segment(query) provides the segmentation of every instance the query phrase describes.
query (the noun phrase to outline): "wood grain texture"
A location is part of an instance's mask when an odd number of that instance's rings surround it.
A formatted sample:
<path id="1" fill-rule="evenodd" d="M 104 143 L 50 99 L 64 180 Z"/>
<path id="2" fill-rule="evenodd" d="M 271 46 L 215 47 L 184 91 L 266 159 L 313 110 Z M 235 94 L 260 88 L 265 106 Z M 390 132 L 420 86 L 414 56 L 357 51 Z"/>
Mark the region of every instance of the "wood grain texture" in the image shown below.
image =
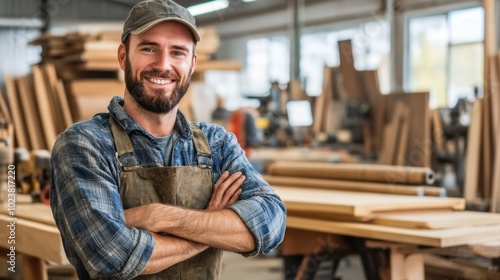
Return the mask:
<path id="1" fill-rule="evenodd" d="M 481 147 L 481 136 L 482 116 L 483 100 L 477 98 L 471 108 L 471 121 L 467 138 L 467 139 L 465 170 L 464 197 L 467 201 L 474 201 L 477 197 L 479 177 L 479 167 Z"/>
<path id="2" fill-rule="evenodd" d="M 342 180 L 324 179 L 305 178 L 286 176 L 280 176 L 264 175 L 263 178 L 272 186 L 283 186 L 292 187 L 311 188 L 331 190 L 338 190 L 362 192 L 367 192 L 389 194 L 412 195 L 417 196 L 421 196 L 425 195 L 425 190 L 423 186 L 407 185 L 398 185 L 392 184 L 371 182 L 353 181 Z"/>
<path id="3" fill-rule="evenodd" d="M 359 237 L 411 244 L 439 247 L 446 247 L 464 245 L 473 242 L 483 241 L 495 239 L 500 231 L 500 225 L 466 227 L 443 229 L 409 229 L 362 223 L 342 222 L 329 221 L 289 216 L 287 218 L 287 228 L 308 230 Z"/>
<path id="4" fill-rule="evenodd" d="M 59 264 L 67 264 L 69 263 L 65 255 L 60 234 L 57 227 L 28 220 L 22 219 L 16 219 L 16 251 L 28 255 Z M 0 227 L 0 238 L 3 240 L 7 240 L 9 233 L 9 229 L 6 225 L 5 226 Z M 5 225 L 10 223 L 12 217 L 0 213 L 0 220 L 3 225 Z M 0 246 L 5 247 L 9 245 L 5 242 L 1 242 Z"/>
<path id="5" fill-rule="evenodd" d="M 423 197 L 387 194 L 353 192 L 349 191 L 327 190 L 304 188 L 292 187 L 272 186 L 276 191 L 283 201 L 288 209 L 296 211 L 314 211 L 321 213 L 341 214 L 355 216 L 355 217 L 366 216 L 376 213 L 392 211 L 413 210 L 438 209 L 449 209 L 460 210 L 464 209 L 465 205 L 464 199 L 458 198 Z"/>
<path id="6" fill-rule="evenodd" d="M 36 203 L 22 204 L 20 203 L 16 205 L 16 209 L 15 213 L 17 218 L 19 218 L 49 225 L 56 226 L 50 206 L 40 203 Z M 0 208 L 0 214 L 8 215 L 9 213 L 6 205 L 1 205 L 4 206 Z"/>
<path id="7" fill-rule="evenodd" d="M 25 148 L 29 150 L 31 147 L 28 137 L 28 132 L 26 127 L 25 118 L 23 114 L 22 106 L 20 102 L 16 85 L 14 80 L 9 76 L 5 76 L 4 80 L 9 101 L 9 105 L 12 115 L 14 126 L 15 142 L 17 147 Z"/>
<path id="8" fill-rule="evenodd" d="M 404 228 L 425 229 L 432 229 L 455 228 L 467 226 L 496 225 L 500 225 L 500 214 L 468 211 L 422 211 L 393 213 L 387 213 L 377 214 L 371 222 L 375 224 Z"/>
<path id="9" fill-rule="evenodd" d="M 19 98 L 22 105 L 24 116 L 25 114 L 26 127 L 28 132 L 27 135 L 30 142 L 30 145 L 33 150 L 46 149 L 46 145 L 45 140 L 42 135 L 43 135 L 42 127 L 37 108 L 34 94 L 31 85 L 27 76 L 21 76 L 16 78 L 16 82 L 18 89 Z"/>
<path id="10" fill-rule="evenodd" d="M 331 163 L 300 162 L 278 161 L 270 165 L 268 169 L 268 174 L 276 176 L 304 177 L 308 178 L 323 179 L 345 180 L 369 182 L 379 182 L 389 184 L 430 185 L 434 183 L 435 179 L 434 173 L 431 168 L 422 167 L 400 166 L 373 164 L 351 164 L 341 163 L 337 164 Z"/>
<path id="11" fill-rule="evenodd" d="M 49 102 L 49 95 L 42 71 L 38 65 L 33 65 L 32 68 L 33 82 L 35 91 L 35 95 L 37 103 L 39 116 L 42 124 L 44 138 L 47 149 L 51 150 L 55 142 L 57 134 L 56 127 L 56 123 L 53 117 L 54 115 L 52 106 Z"/>
<path id="12" fill-rule="evenodd" d="M 3 117 L 4 121 L 8 124 L 12 124 L 12 120 L 10 111 L 7 105 L 7 103 L 1 90 L 0 91 L 0 117 Z"/>

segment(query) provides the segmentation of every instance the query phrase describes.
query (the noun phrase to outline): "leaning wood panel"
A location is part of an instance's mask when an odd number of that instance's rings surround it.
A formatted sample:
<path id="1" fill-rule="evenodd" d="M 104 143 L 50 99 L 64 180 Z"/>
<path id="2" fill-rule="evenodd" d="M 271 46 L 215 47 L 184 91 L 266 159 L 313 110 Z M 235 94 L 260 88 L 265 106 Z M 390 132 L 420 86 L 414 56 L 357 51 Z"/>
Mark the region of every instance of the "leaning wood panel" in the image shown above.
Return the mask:
<path id="1" fill-rule="evenodd" d="M 55 142 L 57 136 L 55 119 L 54 121 L 53 116 L 52 107 L 50 104 L 46 85 L 45 84 L 43 74 L 39 66 L 35 65 L 32 68 L 33 81 L 35 92 L 35 96 L 37 101 L 38 111 L 42 124 L 43 130 L 43 134 L 45 141 L 48 150 L 51 150 Z"/>
<path id="2" fill-rule="evenodd" d="M 10 108 L 12 115 L 14 126 L 15 139 L 18 147 L 26 148 L 27 149 L 31 149 L 29 142 L 28 136 L 28 132 L 26 127 L 25 120 L 21 104 L 18 95 L 16 87 L 15 82 L 11 77 L 5 75 L 4 80 L 5 84 L 9 101 Z"/>
<path id="3" fill-rule="evenodd" d="M 57 93 L 57 76 L 55 67 L 53 64 L 47 63 L 48 64 L 41 65 L 40 68 L 43 74 L 46 87 L 47 91 L 47 95 L 52 114 L 52 118 L 53 118 L 56 130 L 56 135 L 63 131 L 64 127 L 63 121 L 64 119 L 61 108 L 61 105 Z"/>
<path id="4" fill-rule="evenodd" d="M 23 107 L 23 111 L 25 116 L 26 126 L 28 133 L 28 137 L 31 146 L 33 150 L 46 149 L 47 147 L 43 137 L 43 133 L 39 115 L 37 114 L 38 110 L 35 101 L 35 97 L 30 84 L 26 76 L 21 76 L 16 79 L 16 82 L 18 87 L 19 97 L 20 101 Z"/>
<path id="5" fill-rule="evenodd" d="M 346 191 L 316 189 L 292 187 L 272 186 L 280 196 L 288 209 L 296 211 L 316 211 L 320 213 L 325 213 L 349 215 L 357 217 L 371 215 L 375 213 L 391 211 L 413 210 L 436 209 L 451 209 L 460 210 L 465 207 L 465 203 L 463 199 L 459 198 L 443 198 L 433 197 L 411 196 L 389 194 L 369 193 Z"/>
<path id="6" fill-rule="evenodd" d="M 500 214 L 469 211 L 423 211 L 377 214 L 371 222 L 375 224 L 404 228 L 425 229 L 437 229 L 463 227 L 467 226 L 500 225 Z"/>
<path id="7" fill-rule="evenodd" d="M 278 161 L 269 166 L 268 171 L 269 175 L 315 178 L 372 182 L 379 182 L 391 184 L 403 184 L 426 185 L 430 185 L 434 183 L 435 177 L 434 172 L 429 168 L 421 167 L 399 166 L 372 164 L 341 164 L 325 163 L 303 162 L 292 162 Z"/>
<path id="8" fill-rule="evenodd" d="M 481 136 L 482 116 L 483 100 L 479 99 L 476 99 L 471 110 L 471 123 L 469 127 L 466 151 L 465 173 L 464 194 L 464 198 L 469 202 L 473 201 L 477 198 L 477 194 L 479 178 L 479 167 L 481 147 Z"/>
<path id="9" fill-rule="evenodd" d="M 446 247 L 464 245 L 468 244 L 472 242 L 483 241 L 495 239 L 500 231 L 500 225 L 482 226 L 466 227 L 443 229 L 409 229 L 362 223 L 342 222 L 329 221 L 288 216 L 286 223 L 288 228 L 309 230 L 342 235 L 359 237 L 389 241 L 437 247 Z"/>
<path id="10" fill-rule="evenodd" d="M 409 141 L 405 159 L 405 165 L 409 166 L 430 167 L 431 165 L 431 148 L 430 113 L 428 105 L 429 101 L 429 92 L 413 92 L 411 93 L 393 93 L 383 96 L 385 107 L 386 119 L 390 120 L 395 113 L 393 109 L 396 108 L 396 105 L 399 101 L 409 108 L 409 121 L 410 119 L 409 126 L 410 132 L 408 136 Z"/>
<path id="11" fill-rule="evenodd" d="M 366 97 L 361 86 L 360 74 L 356 71 L 355 67 L 354 58 L 352 50 L 352 44 L 351 40 L 347 40 L 343 41 L 339 41 L 338 43 L 340 63 L 339 67 L 339 71 L 342 75 L 343 79 L 343 84 L 346 94 L 346 100 L 366 100 Z"/>

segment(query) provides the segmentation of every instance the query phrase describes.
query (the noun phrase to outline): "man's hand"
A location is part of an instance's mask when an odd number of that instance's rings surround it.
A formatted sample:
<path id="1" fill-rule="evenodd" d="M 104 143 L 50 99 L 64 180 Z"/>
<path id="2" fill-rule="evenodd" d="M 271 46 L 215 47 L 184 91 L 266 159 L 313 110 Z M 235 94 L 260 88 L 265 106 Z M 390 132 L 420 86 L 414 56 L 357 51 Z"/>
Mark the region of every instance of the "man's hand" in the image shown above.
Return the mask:
<path id="1" fill-rule="evenodd" d="M 223 209 L 231 205 L 236 202 L 238 198 L 242 191 L 241 187 L 245 180 L 245 176 L 241 172 L 237 172 L 230 175 L 228 171 L 225 171 L 219 178 L 215 184 L 212 195 L 207 207 L 207 210 Z"/>

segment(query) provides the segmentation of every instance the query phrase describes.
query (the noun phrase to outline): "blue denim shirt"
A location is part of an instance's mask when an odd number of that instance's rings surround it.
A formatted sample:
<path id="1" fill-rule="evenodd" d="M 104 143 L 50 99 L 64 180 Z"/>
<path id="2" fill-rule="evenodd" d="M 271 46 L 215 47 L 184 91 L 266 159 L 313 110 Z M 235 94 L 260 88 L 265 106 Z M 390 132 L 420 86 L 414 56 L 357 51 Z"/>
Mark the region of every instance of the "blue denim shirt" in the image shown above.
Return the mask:
<path id="1" fill-rule="evenodd" d="M 140 274 L 151 256 L 154 245 L 154 240 L 151 234 L 144 230 L 126 227 L 122 204 L 119 193 L 119 176 L 120 168 L 116 158 L 114 144 L 108 121 L 110 115 L 126 129 L 132 140 L 139 165 L 147 167 L 165 166 L 164 154 L 153 136 L 140 126 L 123 111 L 123 98 L 115 96 L 108 107 L 110 113 L 98 114 L 88 121 L 75 124 L 59 135 L 52 152 L 52 183 L 50 195 L 53 214 L 61 235 L 67 257 L 76 269 L 80 279 L 89 279 L 89 277 L 108 277 L 112 279 L 130 279 Z M 205 123 L 194 123 L 203 131 L 210 145 L 214 164 L 212 174 L 214 183 L 226 169 L 231 173 L 241 170 L 246 177 L 239 200 L 229 207 L 238 214 L 254 236 L 256 243 L 256 250 L 244 255 L 249 256 L 261 253 L 267 253 L 279 245 L 284 236 L 286 211 L 285 206 L 275 192 L 254 169 L 248 161 L 233 134 L 227 133 L 221 126 Z M 193 135 L 188 120 L 179 111 L 174 129 L 179 133 L 179 138 L 174 146 L 172 166 L 196 166 L 196 155 L 192 140 Z"/>

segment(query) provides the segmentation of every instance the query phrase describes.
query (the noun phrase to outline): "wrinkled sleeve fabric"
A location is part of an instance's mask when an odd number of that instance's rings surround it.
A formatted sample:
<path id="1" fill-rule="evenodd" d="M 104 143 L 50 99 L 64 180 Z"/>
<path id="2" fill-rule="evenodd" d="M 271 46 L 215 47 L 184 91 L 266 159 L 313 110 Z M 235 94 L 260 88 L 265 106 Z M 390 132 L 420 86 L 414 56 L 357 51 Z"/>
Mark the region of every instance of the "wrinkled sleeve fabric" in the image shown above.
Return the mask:
<path id="1" fill-rule="evenodd" d="M 227 170 L 231 173 L 242 171 L 246 177 L 239 200 L 229 207 L 238 214 L 254 236 L 256 243 L 256 249 L 252 252 L 241 254 L 245 256 L 253 256 L 260 253 L 266 254 L 270 252 L 280 244 L 283 239 L 285 231 L 286 215 L 286 209 L 283 203 L 277 194 L 271 187 L 253 167 L 247 159 L 243 151 L 239 145 L 234 135 L 230 133 L 226 133 L 222 148 L 223 159 L 222 166 L 222 170 Z"/>
<path id="2" fill-rule="evenodd" d="M 50 195 L 51 206 L 56 223 L 61 232 L 64 246 L 68 258 L 76 268 L 80 278 L 84 268 L 90 277 L 105 277 L 111 279 L 130 279 L 140 274 L 145 267 L 153 251 L 154 243 L 152 235 L 145 231 L 126 227 L 122 206 L 118 190 L 118 171 L 113 160 L 114 153 L 107 152 L 96 140 L 81 131 L 68 130 L 58 137 L 52 152 L 52 183 Z"/>

